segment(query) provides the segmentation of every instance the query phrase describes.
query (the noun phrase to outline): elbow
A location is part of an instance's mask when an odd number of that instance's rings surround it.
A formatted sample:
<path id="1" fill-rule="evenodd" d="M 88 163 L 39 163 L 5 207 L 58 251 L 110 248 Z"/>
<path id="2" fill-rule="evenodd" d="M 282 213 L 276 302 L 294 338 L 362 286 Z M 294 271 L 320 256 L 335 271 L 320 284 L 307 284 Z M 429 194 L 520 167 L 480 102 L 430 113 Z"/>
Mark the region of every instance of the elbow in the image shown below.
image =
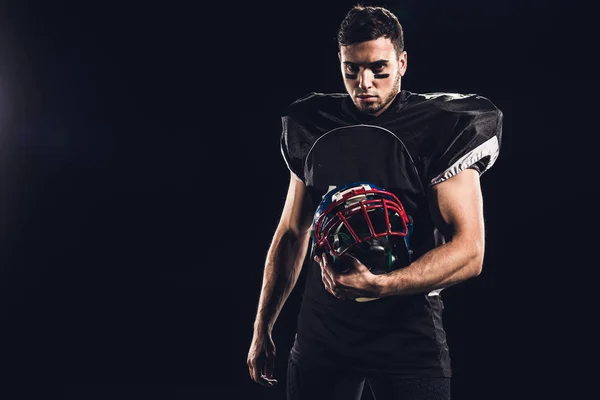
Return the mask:
<path id="1" fill-rule="evenodd" d="M 471 271 L 471 277 L 473 278 L 477 277 L 481 274 L 483 266 L 483 262 L 481 261 L 474 261 L 470 269 Z"/>
<path id="2" fill-rule="evenodd" d="M 483 265 L 485 244 L 484 240 L 477 237 L 469 236 L 464 235 L 458 238 L 455 237 L 457 249 L 461 254 L 461 259 L 462 269 L 461 273 L 465 279 L 468 279 L 476 277 L 480 275 L 482 271 Z"/>
<path id="3" fill-rule="evenodd" d="M 483 268 L 484 252 L 484 246 L 483 242 L 476 241 L 473 246 L 471 250 L 471 256 L 469 260 L 468 267 L 469 270 L 472 278 L 477 277 L 481 274 Z"/>

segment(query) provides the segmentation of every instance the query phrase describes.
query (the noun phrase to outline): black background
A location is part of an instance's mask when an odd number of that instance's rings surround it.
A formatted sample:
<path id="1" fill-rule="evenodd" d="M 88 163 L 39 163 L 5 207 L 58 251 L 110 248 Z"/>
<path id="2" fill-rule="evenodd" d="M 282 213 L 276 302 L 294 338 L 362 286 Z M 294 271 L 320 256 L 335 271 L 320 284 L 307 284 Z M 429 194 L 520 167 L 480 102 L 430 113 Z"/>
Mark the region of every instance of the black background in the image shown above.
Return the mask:
<path id="1" fill-rule="evenodd" d="M 278 386 L 267 390 L 249 380 L 246 362 L 266 252 L 283 204 L 289 176 L 279 150 L 280 114 L 288 103 L 311 91 L 343 91 L 336 52 L 335 33 L 352 1 L 244 2 L 82 2 L 3 1 L 0 11 L 0 335 L 1 398 L 124 399 L 284 399 L 285 360 L 292 342 L 302 281 L 294 290 L 275 328 Z M 408 1 L 364 2 L 389 7 L 403 22 L 409 66 L 402 87 L 415 92 L 448 91 L 486 95 L 504 112 L 504 135 L 499 160 L 482 178 L 488 246 L 483 274 L 445 291 L 445 322 L 454 367 L 453 399 L 521 399 L 553 397 L 575 398 L 585 391 L 586 375 L 597 359 L 593 305 L 599 198 L 597 184 L 597 70 L 592 3 L 585 7 L 575 1 Z"/>

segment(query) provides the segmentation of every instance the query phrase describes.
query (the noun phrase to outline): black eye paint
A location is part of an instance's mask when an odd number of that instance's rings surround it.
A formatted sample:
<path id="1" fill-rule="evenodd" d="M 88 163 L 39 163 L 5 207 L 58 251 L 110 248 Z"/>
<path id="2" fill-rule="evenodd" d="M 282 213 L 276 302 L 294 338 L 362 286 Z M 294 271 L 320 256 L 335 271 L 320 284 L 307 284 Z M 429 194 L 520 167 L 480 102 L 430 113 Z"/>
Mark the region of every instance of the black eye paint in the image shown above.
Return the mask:
<path id="1" fill-rule="evenodd" d="M 374 74 L 374 79 L 385 79 L 389 77 L 391 75 L 389 74 Z M 344 75 L 346 79 L 353 79 L 353 80 L 357 79 L 357 74 L 349 74 L 345 73 Z"/>

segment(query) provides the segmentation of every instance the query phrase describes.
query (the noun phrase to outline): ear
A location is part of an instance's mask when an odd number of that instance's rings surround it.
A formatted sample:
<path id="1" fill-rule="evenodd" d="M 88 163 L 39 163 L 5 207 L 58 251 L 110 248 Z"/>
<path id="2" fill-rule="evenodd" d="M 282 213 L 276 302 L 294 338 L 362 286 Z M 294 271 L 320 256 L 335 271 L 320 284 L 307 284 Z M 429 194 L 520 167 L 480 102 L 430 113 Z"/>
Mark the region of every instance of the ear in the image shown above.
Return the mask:
<path id="1" fill-rule="evenodd" d="M 338 58 L 340 61 L 340 63 L 342 59 L 341 55 L 341 52 L 338 52 Z"/>
<path id="2" fill-rule="evenodd" d="M 398 60 L 399 64 L 399 71 L 401 76 L 404 76 L 406 72 L 407 66 L 407 52 L 405 51 L 403 51 L 400 55 Z"/>

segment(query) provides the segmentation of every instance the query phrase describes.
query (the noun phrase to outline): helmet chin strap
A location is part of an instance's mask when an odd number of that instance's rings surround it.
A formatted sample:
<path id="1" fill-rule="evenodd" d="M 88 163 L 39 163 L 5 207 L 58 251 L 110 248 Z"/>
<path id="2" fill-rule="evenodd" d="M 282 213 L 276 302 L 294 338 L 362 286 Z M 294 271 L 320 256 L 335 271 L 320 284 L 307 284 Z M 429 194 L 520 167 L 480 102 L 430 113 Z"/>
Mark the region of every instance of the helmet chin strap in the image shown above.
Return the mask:
<path id="1" fill-rule="evenodd" d="M 354 301 L 359 302 L 367 302 L 379 299 L 377 298 L 371 298 L 361 297 L 357 297 L 359 298 L 355 298 Z"/>

